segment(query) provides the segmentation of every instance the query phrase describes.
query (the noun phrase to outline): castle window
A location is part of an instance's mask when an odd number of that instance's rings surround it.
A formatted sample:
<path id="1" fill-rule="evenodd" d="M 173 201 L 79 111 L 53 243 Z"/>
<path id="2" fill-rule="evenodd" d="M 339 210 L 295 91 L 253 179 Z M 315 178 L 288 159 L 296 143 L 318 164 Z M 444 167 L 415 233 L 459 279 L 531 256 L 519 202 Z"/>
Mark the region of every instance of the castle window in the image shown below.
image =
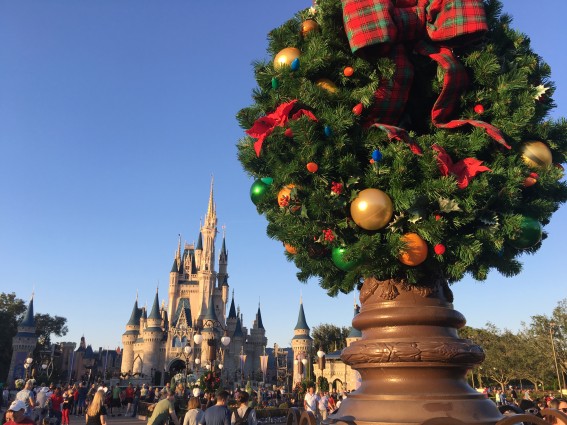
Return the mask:
<path id="1" fill-rule="evenodd" d="M 172 341 L 172 347 L 182 347 L 181 342 L 177 336 L 175 336 Z"/>

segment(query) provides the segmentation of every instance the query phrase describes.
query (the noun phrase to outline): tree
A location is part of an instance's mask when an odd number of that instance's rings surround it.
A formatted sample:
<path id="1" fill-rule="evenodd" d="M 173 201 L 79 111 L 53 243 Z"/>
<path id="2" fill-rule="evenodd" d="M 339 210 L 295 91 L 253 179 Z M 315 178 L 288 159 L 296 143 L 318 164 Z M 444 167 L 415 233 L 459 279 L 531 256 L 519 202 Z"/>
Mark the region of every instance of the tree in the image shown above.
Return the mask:
<path id="1" fill-rule="evenodd" d="M 349 333 L 349 328 L 345 327 L 339 327 L 335 325 L 327 323 L 323 323 L 313 328 L 312 334 L 314 351 L 318 351 L 320 347 L 325 353 L 341 350 L 346 346 L 346 339 Z"/>
<path id="2" fill-rule="evenodd" d="M 418 285 L 433 285 L 439 279 L 456 282 L 468 273 L 478 280 L 485 280 L 492 269 L 511 277 L 521 271 L 520 254 L 539 250 L 543 227 L 567 197 L 567 185 L 561 180 L 562 170 L 551 164 L 565 162 L 567 151 L 567 121 L 545 119 L 553 105 L 549 66 L 531 50 L 529 38 L 511 28 L 509 16 L 501 15 L 502 4 L 497 0 L 485 0 L 486 22 L 469 22 L 449 29 L 476 27 L 480 31 L 459 34 L 448 49 L 435 44 L 421 45 L 418 39 L 396 44 L 391 22 L 382 29 L 387 36 L 373 45 L 358 44 L 350 35 L 363 33 L 362 29 L 349 27 L 364 19 L 344 19 L 340 0 L 320 0 L 315 7 L 304 11 L 269 34 L 269 53 L 275 61 L 255 63 L 256 88 L 253 94 L 254 104 L 240 111 L 237 117 L 247 136 L 238 143 L 238 156 L 246 171 L 255 178 L 252 196 L 259 212 L 268 218 L 267 234 L 293 248 L 286 255 L 299 267 L 298 277 L 302 282 L 318 275 L 320 285 L 332 295 L 353 290 L 364 278 L 395 279 Z M 536 173 L 537 188 L 525 180 Z M 453 70 L 448 71 L 440 57 L 446 58 Z M 307 20 L 316 21 L 309 29 L 304 25 Z"/>

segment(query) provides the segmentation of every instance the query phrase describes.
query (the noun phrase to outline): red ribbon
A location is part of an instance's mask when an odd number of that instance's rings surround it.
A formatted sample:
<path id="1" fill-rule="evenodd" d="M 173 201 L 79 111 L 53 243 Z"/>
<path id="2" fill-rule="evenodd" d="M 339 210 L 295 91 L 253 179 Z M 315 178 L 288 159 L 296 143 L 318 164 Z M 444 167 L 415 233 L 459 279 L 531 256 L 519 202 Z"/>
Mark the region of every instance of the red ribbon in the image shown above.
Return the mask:
<path id="1" fill-rule="evenodd" d="M 439 169 L 442 175 L 445 176 L 452 174 L 457 177 L 457 184 L 460 189 L 466 188 L 473 177 L 482 172 L 491 171 L 488 167 L 482 165 L 483 162 L 475 158 L 466 158 L 455 163 L 453 161 L 443 148 L 437 145 L 433 145 L 432 149 L 438 152 L 437 160 Z"/>
<path id="2" fill-rule="evenodd" d="M 318 121 L 313 113 L 305 109 L 300 109 L 290 116 L 290 114 L 298 100 L 296 99 L 289 102 L 279 105 L 274 112 L 267 115 L 256 120 L 251 128 L 245 132 L 253 138 L 257 138 L 254 147 L 257 157 L 259 157 L 265 139 L 273 132 L 276 127 L 285 127 L 290 119 L 295 120 L 305 116 L 314 121 Z"/>
<path id="3" fill-rule="evenodd" d="M 503 146 L 510 149 L 499 129 L 487 123 L 477 120 L 450 120 L 462 91 L 466 88 L 468 81 L 466 70 L 447 46 L 463 45 L 485 33 L 487 29 L 483 0 L 342 0 L 345 30 L 353 52 L 363 48 L 372 47 L 381 55 L 390 57 L 396 66 L 392 79 L 383 79 L 374 96 L 374 102 L 370 110 L 367 125 L 377 127 L 387 131 L 389 139 L 410 140 L 406 130 L 397 127 L 406 105 L 413 80 L 414 71 L 407 52 L 407 42 L 411 42 L 413 50 L 434 60 L 445 72 L 442 90 L 431 112 L 431 120 L 437 128 L 457 128 L 468 124 L 485 130 L 487 134 Z M 411 149 L 417 153 L 417 149 Z"/>

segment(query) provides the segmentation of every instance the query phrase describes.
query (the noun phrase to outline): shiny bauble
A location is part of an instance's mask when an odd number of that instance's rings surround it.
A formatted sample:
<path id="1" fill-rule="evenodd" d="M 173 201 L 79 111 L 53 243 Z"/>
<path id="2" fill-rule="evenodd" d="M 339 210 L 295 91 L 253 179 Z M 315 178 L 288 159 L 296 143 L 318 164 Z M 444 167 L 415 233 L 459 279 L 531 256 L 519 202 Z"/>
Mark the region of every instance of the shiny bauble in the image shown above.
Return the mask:
<path id="1" fill-rule="evenodd" d="M 333 94 L 337 93 L 338 89 L 334 82 L 328 79 L 324 78 L 317 80 L 316 85 L 321 88 L 332 94 Z"/>
<path id="2" fill-rule="evenodd" d="M 271 185 L 273 182 L 273 178 L 269 177 L 262 177 L 264 178 L 259 179 L 263 182 L 268 185 Z"/>
<path id="3" fill-rule="evenodd" d="M 546 168 L 552 164 L 552 154 L 549 148 L 543 142 L 537 141 L 532 141 L 524 144 L 521 149 L 523 161 L 531 168 Z"/>
<path id="4" fill-rule="evenodd" d="M 353 107 L 352 111 L 356 116 L 360 116 L 362 114 L 363 110 L 363 105 L 361 102 Z"/>
<path id="5" fill-rule="evenodd" d="M 253 203 L 256 205 L 263 199 L 266 194 L 268 190 L 269 185 L 265 183 L 262 179 L 256 179 L 253 183 L 250 189 L 250 197 Z"/>
<path id="6" fill-rule="evenodd" d="M 474 106 L 474 112 L 479 115 L 483 114 L 485 110 L 482 104 L 478 104 Z"/>
<path id="7" fill-rule="evenodd" d="M 272 88 L 275 90 L 276 89 L 279 87 L 279 80 L 275 77 L 273 77 L 271 81 Z"/>
<path id="8" fill-rule="evenodd" d="M 310 33 L 319 29 L 319 25 L 316 21 L 311 19 L 306 19 L 308 20 L 303 21 L 301 25 L 301 34 L 304 38 L 305 37 Z"/>
<path id="9" fill-rule="evenodd" d="M 387 225 L 391 218 L 393 213 L 393 205 L 389 196 L 384 192 L 378 189 L 369 188 L 361 191 L 358 195 L 352 202 L 350 208 L 351 215 L 355 223 L 362 228 L 368 230 L 378 230 Z"/>
<path id="10" fill-rule="evenodd" d="M 375 162 L 379 162 L 382 158 L 383 156 L 380 150 L 377 149 L 372 152 L 372 158 Z"/>
<path id="11" fill-rule="evenodd" d="M 285 250 L 289 253 L 289 254 L 294 255 L 297 253 L 297 249 L 293 246 L 287 243 L 284 243 Z"/>
<path id="12" fill-rule="evenodd" d="M 343 73 L 346 77 L 350 77 L 354 74 L 354 70 L 353 68 L 349 66 L 344 68 Z"/>
<path id="13" fill-rule="evenodd" d="M 344 271 L 349 271 L 355 268 L 359 264 L 360 260 L 356 259 L 345 260 L 345 257 L 348 251 L 347 247 L 333 247 L 331 254 L 331 258 L 336 267 Z"/>
<path id="14" fill-rule="evenodd" d="M 524 179 L 524 186 L 526 187 L 530 187 L 536 184 L 539 177 L 537 173 L 530 173 L 530 175 Z"/>
<path id="15" fill-rule="evenodd" d="M 324 125 L 324 135 L 327 137 L 332 137 L 333 133 L 332 129 L 331 127 L 326 125 L 325 127 Z"/>
<path id="16" fill-rule="evenodd" d="M 418 234 L 414 233 L 405 233 L 401 238 L 402 242 L 406 245 L 400 253 L 398 258 L 400 262 L 406 265 L 411 266 L 416 266 L 422 263 L 427 257 L 428 252 L 428 248 L 426 243 Z"/>
<path id="17" fill-rule="evenodd" d="M 293 71 L 297 71 L 299 69 L 300 65 L 300 60 L 299 58 L 295 58 L 292 62 L 290 68 Z"/>
<path id="18" fill-rule="evenodd" d="M 514 247 L 518 249 L 526 249 L 531 247 L 537 244 L 541 240 L 542 234 L 542 227 L 540 222 L 530 217 L 523 216 L 520 228 L 515 238 L 510 241 L 510 244 Z"/>
<path id="19" fill-rule="evenodd" d="M 434 246 L 434 251 L 436 255 L 442 255 L 445 253 L 446 249 L 446 247 L 442 244 L 438 244 Z"/>
<path id="20" fill-rule="evenodd" d="M 291 67 L 292 62 L 296 59 L 300 57 L 301 53 L 299 49 L 293 47 L 289 47 L 283 49 L 277 53 L 274 59 L 274 67 L 276 70 L 282 68 L 283 66 L 287 66 Z"/>

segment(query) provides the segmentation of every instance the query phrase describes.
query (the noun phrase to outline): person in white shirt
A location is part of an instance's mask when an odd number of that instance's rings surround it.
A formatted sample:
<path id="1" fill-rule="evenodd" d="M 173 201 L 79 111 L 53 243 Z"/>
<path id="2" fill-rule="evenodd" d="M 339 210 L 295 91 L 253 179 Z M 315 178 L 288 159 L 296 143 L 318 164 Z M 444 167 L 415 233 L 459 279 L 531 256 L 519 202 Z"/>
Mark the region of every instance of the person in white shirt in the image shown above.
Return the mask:
<path id="1" fill-rule="evenodd" d="M 326 420 L 327 418 L 328 409 L 329 401 L 329 397 L 328 392 L 325 392 L 321 391 L 318 403 L 318 408 L 321 421 L 322 420 Z"/>
<path id="2" fill-rule="evenodd" d="M 310 412 L 311 412 L 317 417 L 319 397 L 315 392 L 314 386 L 310 386 L 304 398 L 304 407 L 305 411 Z"/>

